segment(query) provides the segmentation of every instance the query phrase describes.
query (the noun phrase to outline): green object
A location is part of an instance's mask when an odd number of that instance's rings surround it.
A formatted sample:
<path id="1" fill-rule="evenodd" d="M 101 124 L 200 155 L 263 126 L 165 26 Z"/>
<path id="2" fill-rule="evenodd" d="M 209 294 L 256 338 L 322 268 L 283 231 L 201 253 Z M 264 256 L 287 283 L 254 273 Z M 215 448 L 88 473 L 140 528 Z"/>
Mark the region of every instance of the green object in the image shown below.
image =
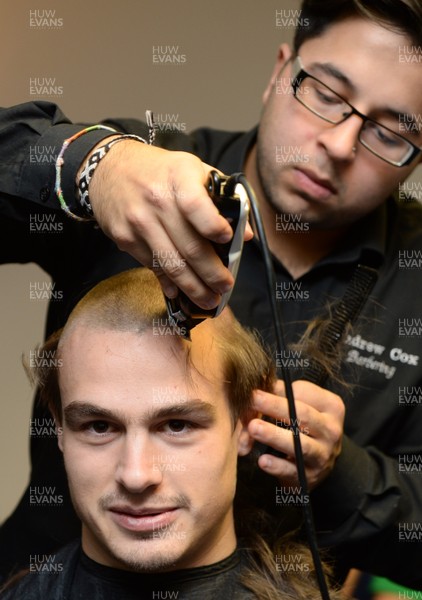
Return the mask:
<path id="1" fill-rule="evenodd" d="M 416 599 L 420 597 L 422 599 L 422 592 L 419 592 L 420 596 L 416 595 L 418 593 L 409 588 L 405 587 L 390 580 L 382 577 L 372 576 L 368 586 L 371 593 L 388 592 L 414 592 L 414 596 L 408 596 Z"/>

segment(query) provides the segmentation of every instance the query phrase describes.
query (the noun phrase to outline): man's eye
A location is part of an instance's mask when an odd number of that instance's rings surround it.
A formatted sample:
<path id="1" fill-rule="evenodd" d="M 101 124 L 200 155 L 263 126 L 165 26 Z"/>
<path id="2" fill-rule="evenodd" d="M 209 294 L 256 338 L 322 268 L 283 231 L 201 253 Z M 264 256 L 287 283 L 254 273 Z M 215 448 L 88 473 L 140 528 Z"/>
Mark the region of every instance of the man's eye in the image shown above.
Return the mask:
<path id="1" fill-rule="evenodd" d="M 188 426 L 188 423 L 184 421 L 178 420 L 171 420 L 173 421 L 169 421 L 168 426 L 171 431 L 175 433 L 178 433 L 185 430 Z"/>
<path id="2" fill-rule="evenodd" d="M 338 104 L 342 102 L 340 98 L 337 96 L 332 94 L 327 90 L 316 89 L 315 91 L 319 100 L 328 104 Z"/>
<path id="3" fill-rule="evenodd" d="M 379 142 L 386 146 L 398 146 L 404 142 L 392 132 L 389 131 L 383 127 L 378 125 L 377 123 L 368 121 L 366 124 L 367 135 L 372 135 Z"/>
<path id="4" fill-rule="evenodd" d="M 171 435 L 181 434 L 185 434 L 191 432 L 195 427 L 194 423 L 188 421 L 176 419 L 172 419 L 161 425 L 162 431 Z"/>
<path id="5" fill-rule="evenodd" d="M 400 140 L 394 136 L 390 134 L 385 130 L 380 128 L 377 128 L 375 133 L 381 142 L 386 145 L 393 146 L 400 144 Z"/>
<path id="6" fill-rule="evenodd" d="M 111 429 L 110 425 L 108 422 L 104 421 L 92 421 L 94 422 L 86 423 L 84 429 L 98 435 L 103 435 L 107 433 L 110 433 Z"/>

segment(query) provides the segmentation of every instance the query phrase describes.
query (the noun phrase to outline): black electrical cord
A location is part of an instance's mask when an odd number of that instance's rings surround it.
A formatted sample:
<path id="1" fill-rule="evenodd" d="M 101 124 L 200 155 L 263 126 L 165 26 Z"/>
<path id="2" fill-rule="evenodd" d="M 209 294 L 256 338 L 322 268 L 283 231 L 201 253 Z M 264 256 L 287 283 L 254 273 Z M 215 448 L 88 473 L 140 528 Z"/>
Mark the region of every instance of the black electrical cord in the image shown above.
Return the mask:
<path id="1" fill-rule="evenodd" d="M 225 187 L 234 193 L 234 189 L 237 184 L 241 184 L 247 193 L 253 218 L 253 224 L 258 236 L 263 257 L 269 296 L 275 332 L 277 350 L 282 356 L 286 347 L 283 329 L 274 295 L 276 280 L 271 257 L 257 201 L 253 190 L 243 173 L 235 173 L 229 177 Z M 315 571 L 322 599 L 330 600 L 328 588 L 317 544 L 311 504 L 304 502 L 302 506 L 306 534 L 315 567 Z M 292 429 L 298 478 L 303 497 L 309 497 L 308 487 L 300 437 L 299 427 L 295 426 Z M 282 373 L 288 405 L 290 422 L 297 424 L 298 422 L 290 373 L 282 361 Z"/>

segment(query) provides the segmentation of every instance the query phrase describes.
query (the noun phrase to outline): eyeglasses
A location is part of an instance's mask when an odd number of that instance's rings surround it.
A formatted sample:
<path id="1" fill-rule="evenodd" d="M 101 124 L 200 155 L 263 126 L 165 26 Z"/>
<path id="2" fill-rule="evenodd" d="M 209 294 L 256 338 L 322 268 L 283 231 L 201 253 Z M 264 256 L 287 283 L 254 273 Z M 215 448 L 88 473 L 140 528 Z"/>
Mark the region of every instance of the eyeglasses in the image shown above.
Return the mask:
<path id="1" fill-rule="evenodd" d="M 358 135 L 359 142 L 372 153 L 389 164 L 400 167 L 410 164 L 416 156 L 422 152 L 422 148 L 420 148 L 399 134 L 362 114 L 332 89 L 304 70 L 300 57 L 296 57 L 293 63 L 293 75 L 292 86 L 294 98 L 313 113 L 331 124 L 340 124 L 352 115 L 358 115 L 363 122 Z"/>

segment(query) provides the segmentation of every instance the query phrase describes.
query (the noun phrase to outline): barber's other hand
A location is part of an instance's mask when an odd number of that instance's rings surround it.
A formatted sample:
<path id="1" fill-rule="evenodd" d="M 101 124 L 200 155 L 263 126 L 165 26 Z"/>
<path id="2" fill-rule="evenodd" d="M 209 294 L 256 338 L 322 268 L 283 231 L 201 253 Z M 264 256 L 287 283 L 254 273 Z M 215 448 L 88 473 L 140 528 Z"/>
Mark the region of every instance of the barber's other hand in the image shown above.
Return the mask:
<path id="1" fill-rule="evenodd" d="M 344 403 L 339 396 L 312 383 L 303 380 L 292 383 L 297 415 L 297 425 L 301 432 L 300 437 L 303 453 L 308 486 L 311 490 L 325 479 L 330 473 L 341 450 L 345 410 Z M 264 471 L 276 477 L 284 485 L 296 486 L 298 482 L 292 431 L 257 418 L 249 422 L 249 432 L 255 440 L 287 455 L 286 459 L 267 454 L 260 455 L 258 464 Z M 289 424 L 289 412 L 283 382 L 278 381 L 272 394 L 259 390 L 254 393 L 254 408 L 258 413 L 284 423 Z"/>
<path id="2" fill-rule="evenodd" d="M 177 295 L 176 286 L 182 290 L 197 304 L 204 308 L 211 308 L 217 306 L 221 294 L 229 290 L 234 282 L 230 272 L 225 268 L 209 241 L 224 243 L 231 239 L 232 231 L 227 221 L 219 213 L 205 189 L 208 173 L 212 168 L 190 153 L 171 151 L 143 144 L 133 140 L 127 140 L 114 145 L 98 166 L 90 184 L 90 199 L 96 220 L 104 233 L 114 240 L 118 247 L 155 272 L 166 295 L 172 297 Z M 250 239 L 253 233 L 249 232 L 245 238 Z"/>

